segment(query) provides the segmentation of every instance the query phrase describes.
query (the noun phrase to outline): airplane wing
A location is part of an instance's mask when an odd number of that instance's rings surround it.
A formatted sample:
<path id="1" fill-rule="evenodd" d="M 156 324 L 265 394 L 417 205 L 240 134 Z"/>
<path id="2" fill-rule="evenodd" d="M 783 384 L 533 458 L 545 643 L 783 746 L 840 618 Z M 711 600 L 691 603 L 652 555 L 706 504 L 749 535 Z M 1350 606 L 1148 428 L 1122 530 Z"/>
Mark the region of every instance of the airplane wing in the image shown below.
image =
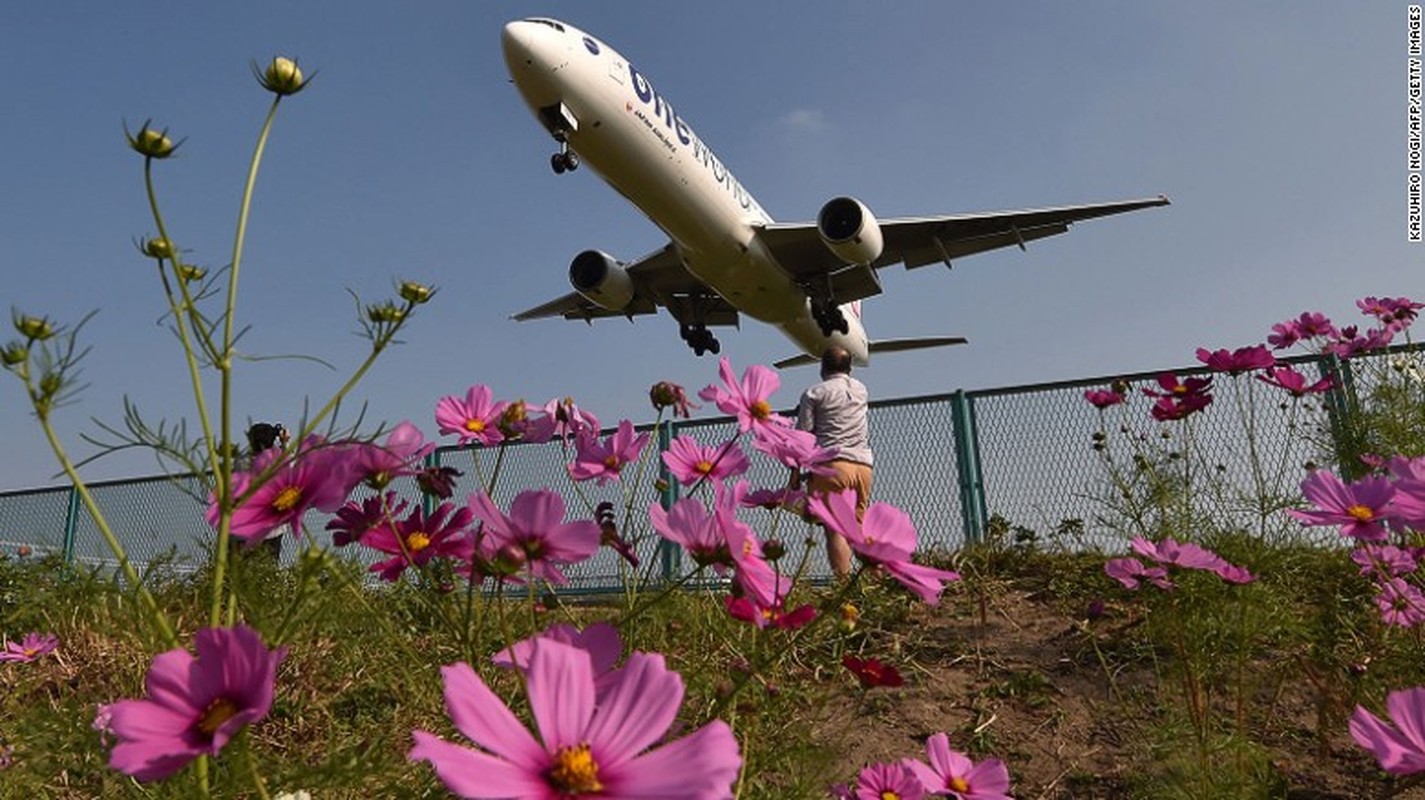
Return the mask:
<path id="1" fill-rule="evenodd" d="M 939 262 L 949 266 L 954 259 L 1008 246 L 1024 247 L 1027 242 L 1066 232 L 1072 223 L 1141 209 L 1170 204 L 1165 196 L 1130 201 L 1050 208 L 878 220 L 885 241 L 882 255 L 868 268 L 846 264 L 823 244 L 814 222 L 767 224 L 757 234 L 783 267 L 799 279 L 831 278 L 836 289 L 836 300 L 843 303 L 880 293 L 880 285 L 871 271 L 901 262 L 911 269 Z"/>
<path id="2" fill-rule="evenodd" d="M 968 338 L 956 336 L 936 336 L 913 338 L 876 340 L 868 342 L 868 350 L 870 354 L 905 351 L 954 345 L 967 344 Z M 820 363 L 820 358 L 803 353 L 774 362 L 773 366 L 779 369 L 816 364 Z"/>
<path id="3" fill-rule="evenodd" d="M 589 321 L 604 318 L 655 314 L 660 306 L 668 308 L 673 317 L 680 321 L 699 319 L 706 325 L 737 325 L 738 313 L 733 307 L 685 270 L 674 246 L 671 243 L 625 266 L 635 286 L 635 296 L 626 308 L 613 311 L 593 303 L 577 292 L 571 292 L 553 300 L 513 315 L 513 319 L 519 321 L 552 317 Z"/>

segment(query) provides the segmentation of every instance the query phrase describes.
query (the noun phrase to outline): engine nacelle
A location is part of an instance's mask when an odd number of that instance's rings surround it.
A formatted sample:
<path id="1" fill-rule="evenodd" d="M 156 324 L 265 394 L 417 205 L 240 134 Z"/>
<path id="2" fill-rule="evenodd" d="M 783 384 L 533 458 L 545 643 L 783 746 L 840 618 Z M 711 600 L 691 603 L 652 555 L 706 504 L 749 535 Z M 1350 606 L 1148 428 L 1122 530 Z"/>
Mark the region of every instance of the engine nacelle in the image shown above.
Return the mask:
<path id="1" fill-rule="evenodd" d="M 627 307 L 634 297 L 635 289 L 632 278 L 620 263 L 607 254 L 596 250 L 587 250 L 578 254 L 570 264 L 569 273 L 570 282 L 579 294 L 594 304 L 611 311 L 620 311 Z"/>
<path id="2" fill-rule="evenodd" d="M 818 214 L 817 223 L 818 232 L 824 244 L 835 254 L 849 263 L 868 266 L 882 254 L 884 240 L 878 222 L 864 204 L 852 197 L 837 197 L 827 202 Z"/>

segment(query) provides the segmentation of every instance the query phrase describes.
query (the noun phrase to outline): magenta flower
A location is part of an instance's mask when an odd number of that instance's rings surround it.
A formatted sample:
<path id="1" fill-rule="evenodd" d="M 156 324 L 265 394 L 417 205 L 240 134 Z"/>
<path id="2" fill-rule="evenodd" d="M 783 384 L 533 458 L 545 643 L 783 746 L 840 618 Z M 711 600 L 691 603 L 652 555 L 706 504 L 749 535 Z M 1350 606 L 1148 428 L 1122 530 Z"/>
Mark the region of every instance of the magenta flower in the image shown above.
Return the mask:
<path id="1" fill-rule="evenodd" d="M 469 443 L 491 446 L 500 443 L 504 437 L 499 428 L 500 419 L 507 405 L 504 401 L 494 403 L 492 391 L 487 385 L 473 385 L 468 390 L 464 400 L 451 396 L 442 397 L 437 403 L 435 416 L 440 434 L 453 434 L 457 436 L 461 445 Z"/>
<path id="2" fill-rule="evenodd" d="M 854 791 L 856 800 L 922 800 L 925 796 L 925 789 L 910 768 L 901 763 L 878 763 L 867 766 L 859 773 Z"/>
<path id="3" fill-rule="evenodd" d="M 1160 390 L 1156 391 L 1149 388 L 1142 389 L 1144 394 L 1151 397 L 1180 399 L 1193 396 L 1204 395 L 1211 389 L 1212 378 L 1191 377 L 1180 379 L 1173 373 L 1161 373 L 1156 380 Z"/>
<path id="4" fill-rule="evenodd" d="M 904 678 L 894 666 L 874 658 L 862 659 L 848 653 L 842 657 L 842 664 L 858 681 L 862 687 L 867 689 L 880 687 L 891 688 L 898 688 L 904 685 Z"/>
<path id="5" fill-rule="evenodd" d="M 1352 537 L 1362 542 L 1384 541 L 1387 537 L 1385 522 L 1388 516 L 1388 508 L 1395 494 L 1395 489 L 1384 476 L 1368 476 L 1348 486 L 1330 472 L 1316 469 L 1302 482 L 1301 489 L 1305 498 L 1315 505 L 1315 509 L 1288 509 L 1286 513 L 1307 526 L 1339 525 L 1342 535 Z"/>
<path id="6" fill-rule="evenodd" d="M 1252 370 L 1269 368 L 1275 365 L 1276 359 L 1263 344 L 1229 351 L 1225 349 L 1210 351 L 1205 348 L 1198 348 L 1196 352 L 1197 358 L 1211 370 L 1236 375 Z"/>
<path id="7" fill-rule="evenodd" d="M 195 634 L 196 657 L 180 648 L 156 655 L 146 676 L 147 699 L 123 700 L 109 705 L 110 728 L 117 741 L 110 755 L 110 766 L 143 782 L 164 779 L 177 772 L 201 754 L 216 755 L 242 728 L 265 717 L 271 708 L 277 667 L 286 656 L 286 647 L 269 651 L 256 631 L 241 625 L 234 628 L 204 628 Z"/>
<path id="8" fill-rule="evenodd" d="M 558 417 L 546 413 L 541 409 L 531 414 L 528 405 L 522 398 L 508 403 L 499 416 L 498 427 L 503 441 L 511 442 L 544 443 L 551 440 L 559 428 Z"/>
<path id="9" fill-rule="evenodd" d="M 515 496 L 507 517 L 483 491 L 469 497 L 469 506 L 475 517 L 484 522 L 482 548 L 497 553 L 507 549 L 526 563 L 532 575 L 560 585 L 567 581 L 560 567 L 585 560 L 596 552 L 600 543 L 600 527 L 590 519 L 564 523 L 565 503 L 558 493 L 546 489 L 524 491 Z"/>
<path id="10" fill-rule="evenodd" d="M 426 442 L 423 435 L 417 427 L 408 421 L 404 421 L 391 430 L 383 444 L 363 443 L 356 445 L 349 465 L 356 479 L 377 491 L 383 490 L 396 477 L 415 475 L 420 469 L 422 460 L 437 447 L 434 442 Z"/>
<path id="11" fill-rule="evenodd" d="M 727 538 L 720 529 L 716 518 L 703 503 L 694 498 L 685 497 L 675 501 L 667 511 L 655 502 L 649 506 L 650 521 L 655 531 L 664 538 L 683 547 L 698 566 L 711 566 L 721 574 L 733 564 L 728 547 Z"/>
<path id="12" fill-rule="evenodd" d="M 586 431 L 596 433 L 601 429 L 596 416 L 578 407 L 572 397 L 551 399 L 543 408 L 545 416 L 554 420 L 555 426 L 552 435 L 566 440 L 571 436 L 576 436 Z"/>
<path id="13" fill-rule="evenodd" d="M 724 600 L 729 615 L 738 620 L 751 623 L 760 629 L 772 627 L 784 630 L 794 630 L 804 626 L 815 619 L 817 613 L 815 607 L 809 604 L 805 604 L 791 611 L 787 611 L 781 600 L 771 606 L 761 606 L 751 596 L 735 597 L 728 595 Z"/>
<path id="14" fill-rule="evenodd" d="M 1396 776 L 1416 774 L 1425 770 L 1425 686 L 1390 692 L 1386 700 L 1386 709 L 1391 723 L 1386 723 L 1358 704 L 1349 722 L 1349 730 L 1355 741 L 1374 755 L 1383 770 Z"/>
<path id="15" fill-rule="evenodd" d="M 1111 389 L 1105 390 L 1088 390 L 1084 392 L 1084 396 L 1087 401 L 1096 408 L 1103 409 L 1124 403 L 1126 399 L 1124 395 Z"/>
<path id="16" fill-rule="evenodd" d="M 338 448 L 311 449 L 292 457 L 277 449 L 266 451 L 255 460 L 251 473 L 234 474 L 234 495 L 239 496 L 247 493 L 253 481 L 267 475 L 266 480 L 248 495 L 232 513 L 230 534 L 241 539 L 255 542 L 282 525 L 290 525 L 295 535 L 300 536 L 302 516 L 312 508 L 329 513 L 336 511 L 343 503 L 350 489 L 346 455 Z M 209 523 L 217 528 L 219 509 L 214 502 L 206 513 Z"/>
<path id="17" fill-rule="evenodd" d="M 713 403 L 723 412 L 737 417 L 740 431 L 744 433 L 755 426 L 771 425 L 792 426 L 792 420 L 773 411 L 767 398 L 780 387 L 780 379 L 773 370 L 761 365 L 749 365 L 739 383 L 729 360 L 724 356 L 720 362 L 720 375 L 724 389 L 710 384 L 698 393 L 701 399 Z"/>
<path id="18" fill-rule="evenodd" d="M 391 582 L 397 581 L 408 567 L 424 568 L 433 558 L 448 557 L 468 560 L 473 555 L 473 545 L 467 534 L 474 514 L 468 507 L 458 508 L 448 502 L 440 505 L 428 515 L 422 506 L 417 505 L 407 517 L 394 524 L 381 524 L 370 529 L 361 540 L 363 544 L 393 557 L 370 565 L 369 571 L 378 573 L 382 579 Z"/>
<path id="19" fill-rule="evenodd" d="M 1425 595 L 1413 585 L 1399 577 L 1391 577 L 1378 583 L 1379 593 L 1375 599 L 1385 624 L 1408 628 L 1416 625 L 1425 620 Z"/>
<path id="20" fill-rule="evenodd" d="M 1393 577 L 1414 572 L 1419 567 L 1415 554 L 1392 545 L 1379 545 L 1367 544 L 1353 551 L 1350 557 L 1360 568 L 1360 575 L 1379 574 L 1386 577 Z"/>
<path id="21" fill-rule="evenodd" d="M 350 500 L 335 512 L 335 518 L 328 522 L 325 529 L 332 532 L 333 545 L 340 547 L 359 541 L 371 530 L 381 525 L 393 525 L 395 517 L 403 513 L 409 503 L 394 492 L 387 492 L 383 495 L 372 495 L 360 501 Z"/>
<path id="22" fill-rule="evenodd" d="M 1159 396 L 1150 410 L 1151 417 L 1160 422 L 1182 420 L 1194 413 L 1205 409 L 1213 400 L 1212 395 L 1202 394 L 1186 394 L 1180 397 Z"/>
<path id="23" fill-rule="evenodd" d="M 743 507 L 758 507 L 770 510 L 784 509 L 789 510 L 794 510 L 802 506 L 806 498 L 806 494 L 803 490 L 786 488 L 780 489 L 771 489 L 763 488 L 750 491 L 741 499 Z"/>
<path id="24" fill-rule="evenodd" d="M 1151 542 L 1140 536 L 1132 539 L 1130 543 L 1131 549 L 1144 557 L 1163 565 L 1212 572 L 1227 582 L 1238 584 L 1251 582 L 1255 578 L 1244 568 L 1232 565 L 1216 553 L 1191 542 L 1179 542 L 1169 536 L 1156 543 Z M 1152 579 L 1146 572 L 1141 577 Z M 1123 569 L 1132 570 L 1126 564 Z"/>
<path id="25" fill-rule="evenodd" d="M 579 481 L 595 478 L 601 486 L 611 480 L 618 480 L 625 465 L 636 462 L 650 437 L 648 433 L 636 434 L 632 423 L 625 419 L 607 440 L 600 441 L 595 433 L 586 432 L 576 437 L 576 459 L 567 468 L 572 479 Z"/>
<path id="26" fill-rule="evenodd" d="M 491 657 L 492 663 L 505 668 L 517 668 L 527 673 L 535 644 L 542 639 L 559 642 L 587 652 L 596 679 L 613 671 L 618 660 L 622 654 L 623 642 L 616 628 L 609 623 L 600 621 L 590 625 L 582 631 L 568 623 L 556 623 L 541 633 L 516 643 L 498 652 Z"/>
<path id="27" fill-rule="evenodd" d="M 911 560 L 916 544 L 917 534 L 907 514 L 884 502 L 874 503 L 868 508 L 862 521 L 857 521 L 854 489 L 810 496 L 808 507 L 829 529 L 845 537 L 851 549 L 867 562 L 883 566 L 886 571 L 928 604 L 937 606 L 944 582 L 960 580 L 959 573 L 915 564 Z"/>
<path id="28" fill-rule="evenodd" d="M 32 662 L 55 651 L 58 647 L 59 643 L 57 636 L 52 633 L 42 634 L 34 631 L 25 635 L 19 642 L 13 641 L 7 642 L 5 649 L 0 652 L 0 663 L 10 662 L 23 663 Z"/>
<path id="29" fill-rule="evenodd" d="M 422 730 L 413 731 L 412 761 L 429 761 L 448 790 L 463 798 L 563 800 L 574 797 L 657 798 L 664 800 L 700 800 L 729 797 L 741 763 L 737 742 L 727 724 L 718 719 L 682 738 L 660 744 L 676 718 L 684 690 L 680 677 L 667 669 L 660 654 L 632 653 L 603 696 L 597 695 L 589 653 L 556 641 L 539 640 L 531 652 L 526 690 L 537 733 L 537 739 L 466 663 L 443 667 L 446 707 L 457 729 L 477 747 L 454 744 Z"/>
<path id="30" fill-rule="evenodd" d="M 988 759 L 977 764 L 964 754 L 950 748 L 947 733 L 935 733 L 927 741 L 926 747 L 929 764 L 915 759 L 907 759 L 903 762 L 915 775 L 930 795 L 955 797 L 959 800 L 1011 800 L 1008 791 L 1010 781 L 1007 766 L 999 759 Z"/>
<path id="31" fill-rule="evenodd" d="M 1104 568 L 1106 574 L 1131 590 L 1137 590 L 1143 581 L 1148 581 L 1167 592 L 1176 587 L 1168 577 L 1167 569 L 1160 566 L 1148 567 L 1136 558 L 1126 557 L 1108 560 Z"/>
<path id="32" fill-rule="evenodd" d="M 751 467 L 747 458 L 733 439 L 719 446 L 703 446 L 691 437 L 684 435 L 677 437 L 670 442 L 667 450 L 662 455 L 662 459 L 672 475 L 682 484 L 691 486 L 707 480 L 721 481 L 744 474 Z"/>
<path id="33" fill-rule="evenodd" d="M 1306 395 L 1320 393 L 1330 390 L 1334 386 L 1334 382 L 1330 375 L 1308 385 L 1306 377 L 1297 372 L 1289 365 L 1267 369 L 1262 375 L 1256 376 L 1259 381 L 1284 389 L 1294 397 L 1302 397 Z"/>
<path id="34" fill-rule="evenodd" d="M 824 475 L 834 475 L 836 470 L 828 464 L 838 456 L 838 449 L 818 447 L 814 433 L 793 428 L 762 426 L 755 430 L 754 447 L 788 467 L 803 472 Z"/>
<path id="35" fill-rule="evenodd" d="M 671 407 L 675 417 L 690 418 L 690 410 L 699 407 L 690 402 L 683 387 L 677 384 L 667 381 L 660 381 L 652 386 L 650 390 L 650 400 L 655 410 L 660 412 Z"/>

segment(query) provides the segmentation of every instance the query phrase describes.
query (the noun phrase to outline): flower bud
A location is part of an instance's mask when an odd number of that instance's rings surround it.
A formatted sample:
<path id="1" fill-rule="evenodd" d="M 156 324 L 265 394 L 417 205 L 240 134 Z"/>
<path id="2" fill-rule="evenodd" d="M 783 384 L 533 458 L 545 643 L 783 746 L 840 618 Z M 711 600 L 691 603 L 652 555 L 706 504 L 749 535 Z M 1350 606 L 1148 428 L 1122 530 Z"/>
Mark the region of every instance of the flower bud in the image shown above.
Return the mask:
<path id="1" fill-rule="evenodd" d="M 767 559 L 775 561 L 780 559 L 786 554 L 786 549 L 784 545 L 780 540 L 774 539 L 769 539 L 763 545 L 763 551 L 764 555 Z"/>
<path id="2" fill-rule="evenodd" d="M 366 310 L 368 318 L 373 324 L 395 324 L 403 320 L 405 312 L 392 303 L 388 302 L 383 304 L 368 306 Z"/>
<path id="3" fill-rule="evenodd" d="M 58 394 L 63 384 L 63 380 L 60 373 L 50 372 L 43 375 L 39 383 L 39 387 L 43 396 L 51 398 Z"/>
<path id="4" fill-rule="evenodd" d="M 30 341 L 44 341 L 53 337 L 55 333 L 52 323 L 46 318 L 17 314 L 13 319 L 14 326 L 19 333 Z"/>
<path id="5" fill-rule="evenodd" d="M 168 158 L 177 147 L 168 136 L 166 132 L 151 129 L 146 121 L 137 134 L 129 135 L 126 128 L 126 137 L 131 148 L 147 158 L 160 159 Z"/>
<path id="6" fill-rule="evenodd" d="M 168 239 L 160 237 L 155 238 L 142 241 L 141 245 L 141 249 L 144 254 L 155 259 L 172 259 L 175 254 L 175 250 L 172 244 Z"/>
<path id="7" fill-rule="evenodd" d="M 177 273 L 180 279 L 186 282 L 194 282 L 203 280 L 207 273 L 206 269 L 195 265 L 179 264 L 177 268 Z"/>
<path id="8" fill-rule="evenodd" d="M 404 300 L 414 305 L 427 303 L 434 293 L 434 289 L 423 284 L 411 281 L 405 281 L 399 285 L 399 296 Z"/>
<path id="9" fill-rule="evenodd" d="M 0 351 L 0 358 L 6 367 L 16 366 L 24 362 L 28 357 L 28 350 L 21 342 L 12 342 Z"/>
<path id="10" fill-rule="evenodd" d="M 284 96 L 294 94 L 302 90 L 306 84 L 301 70 L 295 60 L 279 56 L 272 60 L 258 81 L 264 88 L 280 96 Z"/>

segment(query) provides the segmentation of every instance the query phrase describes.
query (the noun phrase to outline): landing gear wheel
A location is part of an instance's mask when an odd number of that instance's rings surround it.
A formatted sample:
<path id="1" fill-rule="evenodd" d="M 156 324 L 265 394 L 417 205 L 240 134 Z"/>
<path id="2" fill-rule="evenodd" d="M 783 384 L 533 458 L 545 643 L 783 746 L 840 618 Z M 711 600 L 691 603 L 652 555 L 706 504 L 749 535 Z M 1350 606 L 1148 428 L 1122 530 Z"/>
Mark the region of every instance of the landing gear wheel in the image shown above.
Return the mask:
<path id="1" fill-rule="evenodd" d="M 568 168 L 566 161 L 565 154 L 561 153 L 556 153 L 551 156 L 550 162 L 552 170 L 556 174 L 563 174 Z"/>
<path id="2" fill-rule="evenodd" d="M 579 157 L 573 151 L 567 151 L 562 154 L 565 167 L 570 172 L 574 171 L 579 167 L 580 163 Z"/>

